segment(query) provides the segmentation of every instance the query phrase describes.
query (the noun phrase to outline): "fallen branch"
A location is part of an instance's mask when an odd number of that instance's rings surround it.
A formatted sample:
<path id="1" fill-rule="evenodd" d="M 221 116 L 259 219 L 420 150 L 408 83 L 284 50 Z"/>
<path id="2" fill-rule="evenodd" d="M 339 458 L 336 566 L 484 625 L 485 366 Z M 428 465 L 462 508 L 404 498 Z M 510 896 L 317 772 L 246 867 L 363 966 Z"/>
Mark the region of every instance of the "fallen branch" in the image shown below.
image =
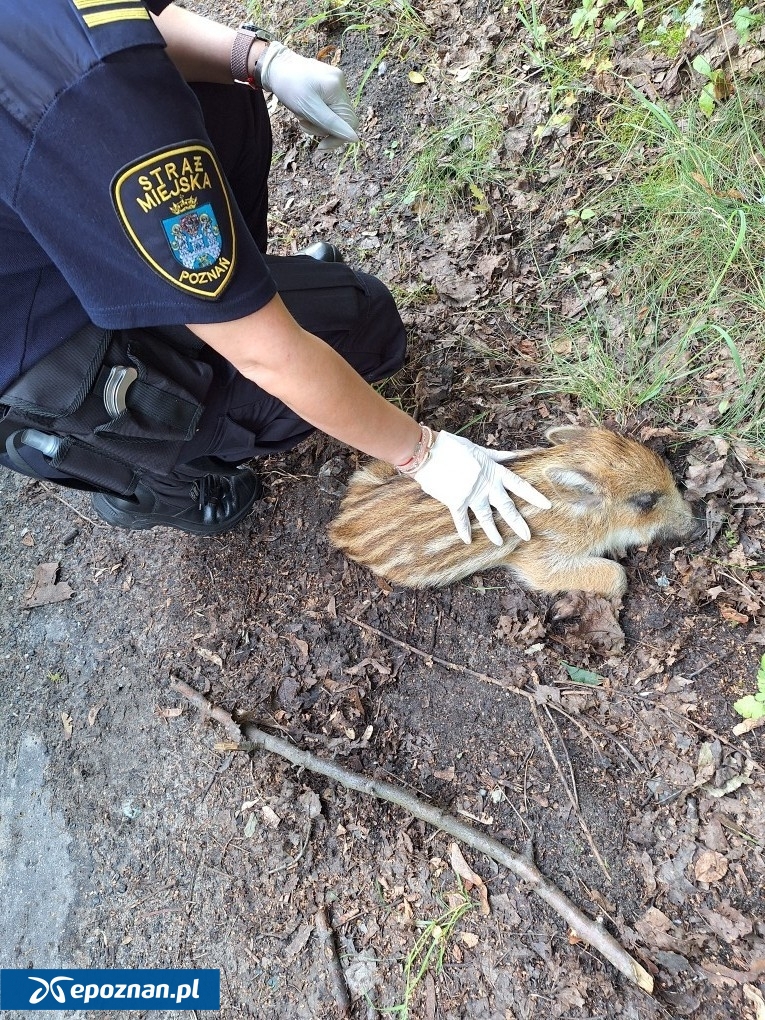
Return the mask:
<path id="1" fill-rule="evenodd" d="M 329 973 L 331 989 L 342 1018 L 349 1018 L 351 1014 L 351 1000 L 342 967 L 338 955 L 334 932 L 330 925 L 325 907 L 320 907 L 315 916 L 316 930 L 323 947 Z"/>
<path id="2" fill-rule="evenodd" d="M 275 753 L 293 764 L 325 777 L 355 791 L 387 801 L 405 809 L 415 817 L 446 833 L 505 867 L 523 881 L 564 919 L 577 939 L 587 943 L 599 952 L 618 970 L 645 991 L 653 992 L 653 978 L 602 926 L 585 915 L 554 885 L 541 874 L 530 858 L 514 854 L 497 840 L 476 830 L 443 811 L 424 802 L 417 797 L 387 782 L 364 777 L 332 762 L 326 761 L 252 725 L 240 728 L 227 712 L 208 703 L 205 697 L 181 680 L 173 680 L 170 686 L 205 714 L 222 724 L 229 736 L 238 741 L 244 736 L 250 745 Z"/>

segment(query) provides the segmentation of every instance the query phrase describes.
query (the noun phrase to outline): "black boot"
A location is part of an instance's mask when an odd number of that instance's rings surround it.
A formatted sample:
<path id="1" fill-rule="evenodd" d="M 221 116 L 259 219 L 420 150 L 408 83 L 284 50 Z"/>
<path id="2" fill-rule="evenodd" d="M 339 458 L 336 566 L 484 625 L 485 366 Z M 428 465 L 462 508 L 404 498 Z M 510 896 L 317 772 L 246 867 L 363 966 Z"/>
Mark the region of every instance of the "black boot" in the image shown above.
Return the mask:
<path id="1" fill-rule="evenodd" d="M 343 258 L 338 248 L 332 243 L 325 241 L 316 241 L 309 245 L 305 248 L 297 252 L 298 255 L 307 255 L 319 261 L 326 262 L 343 263 Z"/>
<path id="2" fill-rule="evenodd" d="M 254 503 L 263 494 L 259 475 L 251 469 L 239 468 L 224 473 L 208 474 L 185 485 L 180 483 L 176 494 L 158 493 L 139 482 L 134 498 L 130 499 L 104 493 L 95 493 L 91 500 L 97 515 L 110 524 L 132 530 L 149 529 L 158 526 L 171 527 L 197 535 L 208 536 L 221 534 L 232 529 L 250 512 Z"/>

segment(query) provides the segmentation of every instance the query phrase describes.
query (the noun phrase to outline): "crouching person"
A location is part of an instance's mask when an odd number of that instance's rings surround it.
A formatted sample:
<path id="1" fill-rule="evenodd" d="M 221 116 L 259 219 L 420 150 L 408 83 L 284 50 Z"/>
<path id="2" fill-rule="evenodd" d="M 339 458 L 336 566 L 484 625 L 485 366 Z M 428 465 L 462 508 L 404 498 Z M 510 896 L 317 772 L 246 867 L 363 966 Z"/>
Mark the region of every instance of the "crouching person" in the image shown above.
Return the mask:
<path id="1" fill-rule="evenodd" d="M 222 534 L 244 519 L 261 493 L 258 475 L 247 462 L 292 447 L 316 428 L 409 474 L 450 509 L 460 535 L 469 540 L 468 509 L 497 543 L 492 506 L 525 538 L 529 534 L 507 491 L 537 503 L 544 498 L 498 463 L 503 456 L 419 424 L 369 386 L 400 368 L 405 352 L 404 329 L 392 297 L 381 281 L 345 266 L 333 244 L 319 241 L 297 257 L 281 258 L 267 254 L 268 177 L 271 159 L 271 132 L 262 89 L 273 92 L 324 149 L 356 140 L 357 122 L 341 71 L 298 55 L 253 25 L 236 31 L 161 0 L 129 0 L 117 10 L 72 0 L 42 0 L 33 6 L 0 0 L 0 296 L 4 333 L 0 350 L 0 464 L 23 473 L 92 492 L 95 511 L 108 523 L 130 529 L 170 526 L 198 535 Z"/>

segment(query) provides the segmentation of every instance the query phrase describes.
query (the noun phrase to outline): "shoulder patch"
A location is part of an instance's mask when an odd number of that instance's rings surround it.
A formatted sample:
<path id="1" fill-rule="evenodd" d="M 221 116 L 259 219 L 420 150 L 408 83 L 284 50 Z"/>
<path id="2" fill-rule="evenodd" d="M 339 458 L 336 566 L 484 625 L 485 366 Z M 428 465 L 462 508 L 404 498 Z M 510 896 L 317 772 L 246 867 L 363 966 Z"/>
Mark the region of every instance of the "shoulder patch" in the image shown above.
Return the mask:
<path id="1" fill-rule="evenodd" d="M 214 153 L 203 142 L 189 141 L 144 156 L 121 169 L 112 180 L 112 199 L 119 220 L 138 253 L 161 277 L 185 292 L 207 299 L 216 299 L 223 293 L 233 274 L 236 260 L 236 241 L 231 203 L 226 185 Z"/>

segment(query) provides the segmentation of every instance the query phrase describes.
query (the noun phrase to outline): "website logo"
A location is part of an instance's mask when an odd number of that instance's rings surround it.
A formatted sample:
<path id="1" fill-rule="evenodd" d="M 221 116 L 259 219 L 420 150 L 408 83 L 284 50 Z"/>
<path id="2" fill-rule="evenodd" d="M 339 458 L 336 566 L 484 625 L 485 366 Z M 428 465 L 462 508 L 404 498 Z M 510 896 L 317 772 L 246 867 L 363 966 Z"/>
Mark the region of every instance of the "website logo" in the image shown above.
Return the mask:
<path id="1" fill-rule="evenodd" d="M 29 981 L 38 982 L 41 987 L 35 989 L 29 999 L 29 1004 L 34 1005 L 40 1002 L 50 993 L 55 1000 L 63 1005 L 66 1001 L 65 990 L 57 983 L 65 981 L 73 981 L 73 977 L 63 976 L 57 976 L 47 982 L 44 978 L 28 975 Z"/>
<path id="2" fill-rule="evenodd" d="M 86 1008 L 90 1010 L 220 1010 L 220 970 L 154 969 L 120 970 L 114 969 L 0 969 L 0 1008 L 6 1010 L 69 1010 Z"/>

